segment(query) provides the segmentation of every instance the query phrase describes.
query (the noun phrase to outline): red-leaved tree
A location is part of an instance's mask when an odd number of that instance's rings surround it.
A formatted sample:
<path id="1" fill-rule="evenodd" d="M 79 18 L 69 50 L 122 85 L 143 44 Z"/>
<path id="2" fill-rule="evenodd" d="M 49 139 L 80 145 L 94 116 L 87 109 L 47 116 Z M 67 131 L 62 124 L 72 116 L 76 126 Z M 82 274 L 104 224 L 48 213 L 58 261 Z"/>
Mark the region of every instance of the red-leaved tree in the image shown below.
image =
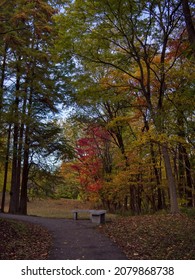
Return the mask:
<path id="1" fill-rule="evenodd" d="M 76 148 L 77 162 L 71 167 L 78 172 L 81 186 L 87 191 L 98 192 L 102 188 L 103 178 L 105 170 L 106 162 L 107 145 L 109 141 L 110 136 L 108 132 L 103 128 L 99 126 L 94 125 L 88 127 L 85 131 L 86 136 L 78 140 Z"/>

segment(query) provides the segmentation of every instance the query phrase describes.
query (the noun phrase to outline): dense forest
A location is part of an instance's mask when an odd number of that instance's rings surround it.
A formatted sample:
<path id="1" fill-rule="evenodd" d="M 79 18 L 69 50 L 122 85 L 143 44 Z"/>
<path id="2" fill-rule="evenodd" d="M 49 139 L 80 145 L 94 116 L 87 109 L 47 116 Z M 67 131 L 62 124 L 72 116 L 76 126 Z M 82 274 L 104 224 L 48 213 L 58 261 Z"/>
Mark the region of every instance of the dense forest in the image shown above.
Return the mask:
<path id="1" fill-rule="evenodd" d="M 92 0 L 52 0 L 0 0 L 0 188 L 2 192 L 1 211 L 4 211 L 5 197 L 6 192 L 10 193 L 9 212 L 27 214 L 27 202 L 31 197 L 44 196 L 81 199 L 93 201 L 96 206 L 100 206 L 114 212 L 127 211 L 132 214 L 150 213 L 165 209 L 174 214 L 179 212 L 181 207 L 195 207 L 194 172 L 195 155 L 194 150 L 195 144 L 194 140 L 195 76 L 195 3 L 189 0 L 104 0 L 100 1 Z"/>

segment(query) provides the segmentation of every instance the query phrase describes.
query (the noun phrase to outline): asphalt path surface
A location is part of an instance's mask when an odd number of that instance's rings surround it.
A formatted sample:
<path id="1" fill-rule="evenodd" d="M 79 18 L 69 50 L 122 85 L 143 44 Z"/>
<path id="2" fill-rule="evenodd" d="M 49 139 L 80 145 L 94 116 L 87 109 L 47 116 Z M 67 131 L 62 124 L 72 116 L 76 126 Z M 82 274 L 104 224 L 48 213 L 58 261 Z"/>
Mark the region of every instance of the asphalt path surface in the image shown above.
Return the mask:
<path id="1" fill-rule="evenodd" d="M 127 260 L 127 258 L 117 245 L 102 233 L 97 230 L 97 226 L 93 224 L 90 220 L 76 220 L 57 218 L 48 218 L 32 216 L 28 216 L 5 214 L 0 213 L 0 217 L 8 219 L 8 218 L 21 220 L 41 225 L 49 230 L 49 231 L 53 237 L 53 246 L 50 251 L 48 259 L 51 260 Z"/>

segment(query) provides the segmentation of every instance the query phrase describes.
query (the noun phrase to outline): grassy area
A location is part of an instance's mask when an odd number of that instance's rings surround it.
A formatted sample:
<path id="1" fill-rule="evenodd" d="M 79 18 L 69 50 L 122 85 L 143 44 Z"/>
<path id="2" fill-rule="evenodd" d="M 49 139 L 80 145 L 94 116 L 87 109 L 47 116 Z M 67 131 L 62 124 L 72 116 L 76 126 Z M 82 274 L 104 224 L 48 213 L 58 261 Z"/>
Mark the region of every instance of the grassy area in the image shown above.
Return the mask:
<path id="1" fill-rule="evenodd" d="M 71 210 L 76 209 L 89 209 L 92 207 L 91 203 L 85 202 L 79 200 L 57 199 L 50 199 L 52 198 L 44 199 L 37 199 L 39 198 L 29 201 L 28 204 L 28 215 L 32 215 L 45 217 L 60 218 L 72 218 L 72 215 Z M 9 196 L 7 193 L 6 197 L 5 212 L 8 212 L 9 200 Z M 85 214 L 81 214 L 82 219 L 88 216 Z M 0 194 L 0 198 L 1 200 L 1 196 Z"/>
<path id="2" fill-rule="evenodd" d="M 72 215 L 71 210 L 76 209 L 93 209 L 93 204 L 89 202 L 84 202 L 80 200 L 70 199 L 53 199 L 49 198 L 47 199 L 35 199 L 28 202 L 28 215 L 32 215 L 46 217 L 59 218 L 63 218 L 72 219 L 73 217 L 73 213 Z M 82 219 L 89 219 L 89 214 L 85 213 L 80 213 L 79 216 Z M 6 199 L 5 212 L 8 212 L 9 197 L 7 194 Z M 116 215 L 110 214 L 108 214 L 107 217 L 109 220 Z"/>
<path id="3" fill-rule="evenodd" d="M 61 218 L 67 218 L 69 219 L 73 217 L 71 210 L 76 209 L 90 209 L 91 207 L 90 203 L 86 203 L 81 201 L 76 200 L 58 199 L 59 200 L 51 199 L 47 199 L 43 200 L 35 200 L 28 203 L 28 214 L 31 215 L 35 215 L 44 217 Z M 84 219 L 86 216 L 86 214 L 82 214 Z"/>

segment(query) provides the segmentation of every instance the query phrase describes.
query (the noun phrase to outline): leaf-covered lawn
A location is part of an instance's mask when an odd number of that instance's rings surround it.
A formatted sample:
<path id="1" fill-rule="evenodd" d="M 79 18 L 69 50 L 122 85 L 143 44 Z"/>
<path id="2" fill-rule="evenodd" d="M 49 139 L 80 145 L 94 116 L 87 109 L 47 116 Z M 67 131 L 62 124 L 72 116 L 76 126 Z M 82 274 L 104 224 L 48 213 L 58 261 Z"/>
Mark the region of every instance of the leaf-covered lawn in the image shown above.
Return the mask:
<path id="1" fill-rule="evenodd" d="M 19 221 L 0 219 L 0 260 L 15 260 L 13 259 L 21 260 L 39 260 L 37 259 L 43 260 L 47 258 L 51 244 L 51 237 L 47 230 L 41 226 Z"/>
<path id="2" fill-rule="evenodd" d="M 129 259 L 141 260 L 144 259 L 174 259 L 176 260 L 195 259 L 195 220 L 182 215 L 172 216 L 174 215 L 153 215 L 149 216 L 139 216 L 118 218 L 102 227 L 101 230 L 120 246 Z"/>

